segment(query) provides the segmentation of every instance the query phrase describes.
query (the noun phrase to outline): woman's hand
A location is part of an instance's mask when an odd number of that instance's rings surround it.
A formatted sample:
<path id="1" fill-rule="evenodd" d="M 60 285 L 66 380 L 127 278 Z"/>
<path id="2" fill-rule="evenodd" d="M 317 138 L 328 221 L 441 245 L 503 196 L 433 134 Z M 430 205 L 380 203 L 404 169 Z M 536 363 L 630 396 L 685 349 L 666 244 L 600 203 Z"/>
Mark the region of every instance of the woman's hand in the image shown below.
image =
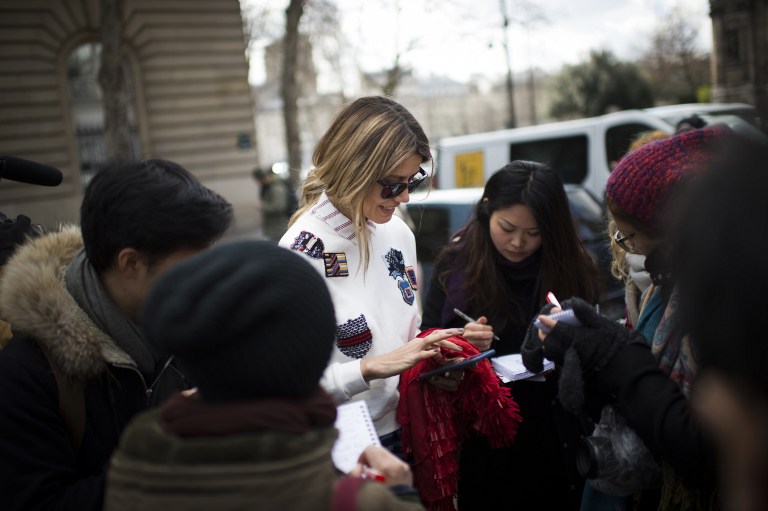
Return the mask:
<path id="1" fill-rule="evenodd" d="M 487 351 L 490 347 L 494 336 L 493 327 L 487 324 L 487 317 L 482 316 L 475 321 L 465 324 L 463 337 L 481 351 Z"/>
<path id="2" fill-rule="evenodd" d="M 372 469 L 385 478 L 384 484 L 390 486 L 403 485 L 412 486 L 413 482 L 412 473 L 408 464 L 404 462 L 386 449 L 380 446 L 375 446 L 371 445 L 365 449 L 358 460 L 358 465 L 348 474 L 357 477 L 362 476 L 365 471 Z"/>
<path id="3" fill-rule="evenodd" d="M 441 346 L 457 352 L 463 350 L 457 345 L 445 339 L 463 334 L 463 329 L 446 329 L 444 330 L 437 330 L 422 338 L 415 338 L 389 353 L 363 358 L 360 366 L 362 374 L 366 382 L 375 379 L 385 378 L 399 374 L 415 365 L 422 360 L 439 355 Z"/>

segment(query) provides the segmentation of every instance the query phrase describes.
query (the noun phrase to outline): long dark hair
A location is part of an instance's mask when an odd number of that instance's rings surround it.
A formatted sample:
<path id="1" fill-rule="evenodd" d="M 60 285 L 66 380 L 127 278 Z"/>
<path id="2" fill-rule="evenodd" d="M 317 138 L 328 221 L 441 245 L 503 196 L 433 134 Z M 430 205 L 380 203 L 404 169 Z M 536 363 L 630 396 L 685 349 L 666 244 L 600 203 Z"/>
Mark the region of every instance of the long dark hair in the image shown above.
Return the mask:
<path id="1" fill-rule="evenodd" d="M 593 304 L 599 297 L 598 271 L 594 261 L 577 236 L 563 184 L 557 173 L 543 164 L 518 160 L 512 162 L 493 174 L 486 184 L 482 198 L 475 207 L 475 216 L 458 233 L 458 240 L 443 247 L 437 259 L 437 266 L 443 268 L 436 277 L 441 286 L 446 289 L 449 276 L 460 267 L 465 276 L 467 310 L 482 312 L 497 329 L 501 329 L 510 321 L 519 323 L 528 321 L 530 312 L 515 302 L 506 286 L 498 284 L 504 281 L 497 264 L 500 255 L 493 244 L 490 234 L 490 218 L 493 212 L 519 204 L 527 206 L 533 214 L 542 237 L 541 264 L 536 287 L 536 300 L 543 306 L 546 292 L 550 290 L 562 298 L 578 296 Z M 440 264 L 450 260 L 459 261 L 460 265 Z"/>

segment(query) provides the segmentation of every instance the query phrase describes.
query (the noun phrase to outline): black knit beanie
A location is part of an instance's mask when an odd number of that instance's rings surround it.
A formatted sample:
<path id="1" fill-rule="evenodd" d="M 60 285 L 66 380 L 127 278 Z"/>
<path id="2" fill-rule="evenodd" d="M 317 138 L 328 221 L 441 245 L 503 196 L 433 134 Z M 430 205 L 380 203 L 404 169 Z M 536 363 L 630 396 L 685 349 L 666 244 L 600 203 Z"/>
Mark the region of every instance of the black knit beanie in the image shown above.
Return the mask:
<path id="1" fill-rule="evenodd" d="M 249 240 L 228 243 L 194 256 L 174 266 L 161 276 L 153 287 L 143 307 L 141 318 L 146 339 L 165 353 L 174 355 L 192 379 L 204 401 L 214 402 L 273 397 L 298 397 L 307 395 L 316 389 L 329 359 L 335 340 L 336 323 L 330 294 L 319 272 L 300 256 L 270 242 Z"/>

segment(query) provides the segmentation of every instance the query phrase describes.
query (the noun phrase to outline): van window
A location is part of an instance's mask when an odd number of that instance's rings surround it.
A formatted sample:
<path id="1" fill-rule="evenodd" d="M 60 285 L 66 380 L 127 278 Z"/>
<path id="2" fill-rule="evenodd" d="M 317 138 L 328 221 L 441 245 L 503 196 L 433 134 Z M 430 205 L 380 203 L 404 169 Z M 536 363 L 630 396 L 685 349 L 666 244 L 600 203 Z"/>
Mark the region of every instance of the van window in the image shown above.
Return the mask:
<path id="1" fill-rule="evenodd" d="M 631 123 L 613 126 L 607 130 L 605 136 L 606 162 L 611 171 L 617 162 L 627 153 L 629 146 L 638 135 L 642 133 L 656 130 L 656 128 L 640 123 Z"/>
<path id="2" fill-rule="evenodd" d="M 604 239 L 606 228 L 606 217 L 605 210 L 601 207 L 599 202 L 584 188 L 580 187 L 566 189 L 570 208 L 577 223 L 577 229 L 581 239 L 585 242 Z"/>
<path id="3" fill-rule="evenodd" d="M 587 176 L 588 164 L 588 139 L 586 135 L 573 136 L 517 143 L 510 143 L 509 148 L 509 161 L 520 160 L 525 160 L 545 163 L 559 173 L 564 183 L 582 183 Z"/>
<path id="4" fill-rule="evenodd" d="M 451 234 L 450 211 L 447 206 L 433 206 L 416 203 L 409 205 L 408 212 L 416 227 L 415 231 L 417 256 L 421 263 L 433 263 L 438 252 L 448 241 Z"/>

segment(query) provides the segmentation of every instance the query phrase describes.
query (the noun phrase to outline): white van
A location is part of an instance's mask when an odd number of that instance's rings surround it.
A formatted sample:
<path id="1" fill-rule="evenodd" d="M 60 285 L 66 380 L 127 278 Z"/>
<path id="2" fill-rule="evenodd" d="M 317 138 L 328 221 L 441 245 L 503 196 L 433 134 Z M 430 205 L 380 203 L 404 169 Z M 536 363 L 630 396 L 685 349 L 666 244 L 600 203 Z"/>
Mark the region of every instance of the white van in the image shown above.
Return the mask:
<path id="1" fill-rule="evenodd" d="M 696 104 L 674 105 L 637 110 L 626 110 L 597 117 L 440 139 L 437 145 L 437 168 L 434 185 L 439 188 L 483 187 L 491 174 L 511 161 L 520 159 L 546 163 L 558 172 L 565 183 L 580 184 L 599 198 L 603 198 L 606 181 L 612 167 L 626 152 L 629 144 L 639 133 L 655 130 L 673 133 L 676 125 L 681 119 L 696 114 L 709 124 L 724 123 L 741 132 L 757 138 L 765 138 L 765 120 L 760 118 L 756 109 L 748 104 L 733 103 L 729 104 Z"/>

